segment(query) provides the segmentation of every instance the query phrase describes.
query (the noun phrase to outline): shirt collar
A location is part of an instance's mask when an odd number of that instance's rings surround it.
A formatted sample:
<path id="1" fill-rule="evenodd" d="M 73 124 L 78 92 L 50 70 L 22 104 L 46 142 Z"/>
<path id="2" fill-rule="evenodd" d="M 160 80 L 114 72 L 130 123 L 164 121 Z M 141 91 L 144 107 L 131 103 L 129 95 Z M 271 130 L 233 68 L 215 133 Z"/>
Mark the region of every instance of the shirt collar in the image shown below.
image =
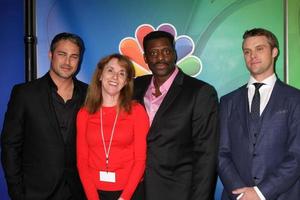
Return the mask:
<path id="1" fill-rule="evenodd" d="M 49 72 L 48 71 L 47 76 L 46 74 L 51 90 L 57 92 L 58 89 L 56 85 L 52 79 Z M 72 78 L 73 80 L 74 87 L 73 92 L 73 96 L 72 98 L 76 96 L 78 96 L 79 88 L 78 82 L 75 80 L 78 80 L 74 77 Z"/>
<path id="2" fill-rule="evenodd" d="M 179 70 L 177 66 L 176 65 L 175 69 L 169 78 L 160 86 L 159 90 L 162 92 L 168 91 L 175 78 L 178 73 Z M 153 89 L 155 89 L 154 82 L 154 76 L 153 76 L 149 87 L 150 87 L 151 91 Z"/>
<path id="3" fill-rule="evenodd" d="M 260 82 L 263 83 L 265 83 L 263 84 L 269 86 L 273 87 L 274 86 L 277 79 L 276 75 L 275 74 L 274 72 L 272 75 Z M 247 85 L 247 89 L 250 85 L 254 85 L 252 84 L 260 81 L 258 81 L 252 76 L 251 75 Z"/>

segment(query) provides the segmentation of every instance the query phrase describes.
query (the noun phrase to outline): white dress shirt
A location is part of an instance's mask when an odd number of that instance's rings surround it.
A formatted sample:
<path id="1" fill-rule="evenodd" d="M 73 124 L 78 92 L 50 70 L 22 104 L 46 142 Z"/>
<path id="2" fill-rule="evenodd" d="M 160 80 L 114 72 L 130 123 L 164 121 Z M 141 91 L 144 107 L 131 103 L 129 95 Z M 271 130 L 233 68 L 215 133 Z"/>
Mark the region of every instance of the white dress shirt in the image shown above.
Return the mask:
<path id="1" fill-rule="evenodd" d="M 260 115 L 261 115 L 265 108 L 269 100 L 277 78 L 275 74 L 273 74 L 264 80 L 259 83 L 265 83 L 259 88 L 260 96 Z M 250 79 L 247 85 L 248 90 L 248 94 L 249 110 L 251 110 L 251 104 L 255 91 L 255 86 L 252 84 L 258 82 L 251 76 L 250 75 Z"/>

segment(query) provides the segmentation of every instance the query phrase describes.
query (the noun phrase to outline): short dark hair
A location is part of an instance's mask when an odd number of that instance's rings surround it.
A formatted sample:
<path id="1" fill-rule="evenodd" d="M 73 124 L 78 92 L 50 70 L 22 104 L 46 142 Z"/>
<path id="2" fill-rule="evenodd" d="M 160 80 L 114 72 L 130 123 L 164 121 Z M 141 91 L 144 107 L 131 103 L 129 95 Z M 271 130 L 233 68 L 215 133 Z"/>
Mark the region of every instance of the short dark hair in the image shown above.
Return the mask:
<path id="1" fill-rule="evenodd" d="M 81 37 L 77 35 L 72 33 L 63 32 L 58 34 L 53 38 L 53 39 L 50 46 L 50 51 L 53 53 L 55 49 L 58 42 L 62 40 L 68 40 L 75 44 L 79 47 L 80 55 L 80 57 L 81 59 L 85 50 L 84 42 L 83 41 Z"/>
<path id="2" fill-rule="evenodd" d="M 144 37 L 143 42 L 143 46 L 144 52 L 146 51 L 147 47 L 149 41 L 152 40 L 161 38 L 165 38 L 169 40 L 170 44 L 171 44 L 173 49 L 175 50 L 175 44 L 174 37 L 171 33 L 163 31 L 154 31 L 149 33 Z"/>
<path id="3" fill-rule="evenodd" d="M 271 31 L 261 28 L 253 28 L 253 29 L 245 31 L 244 35 L 243 33 L 243 38 L 244 40 L 250 37 L 259 36 L 265 36 L 268 40 L 269 45 L 270 43 L 271 49 L 276 48 L 279 50 L 279 45 L 278 41 L 276 37 Z M 244 42 L 243 43 L 244 45 Z"/>

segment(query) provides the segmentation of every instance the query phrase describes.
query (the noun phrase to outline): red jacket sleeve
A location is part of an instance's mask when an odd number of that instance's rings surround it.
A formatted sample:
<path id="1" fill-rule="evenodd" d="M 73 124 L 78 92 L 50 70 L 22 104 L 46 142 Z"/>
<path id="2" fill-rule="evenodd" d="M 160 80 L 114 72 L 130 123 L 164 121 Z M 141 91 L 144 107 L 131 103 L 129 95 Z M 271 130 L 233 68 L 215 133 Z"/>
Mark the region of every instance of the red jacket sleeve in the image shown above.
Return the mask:
<path id="1" fill-rule="evenodd" d="M 140 181 L 144 173 L 145 168 L 146 152 L 146 138 L 149 128 L 149 120 L 146 111 L 140 104 L 134 103 L 132 113 L 134 121 L 134 164 L 129 175 L 128 181 L 121 195 L 121 197 L 125 200 L 130 200 Z"/>
<path id="2" fill-rule="evenodd" d="M 80 178 L 88 200 L 99 200 L 99 195 L 98 197 L 97 189 L 93 182 L 92 178 L 90 176 L 88 164 L 89 156 L 88 145 L 86 139 L 86 132 L 89 115 L 85 108 L 83 108 L 78 112 L 77 117 L 77 123 L 76 121 L 77 129 L 77 166 Z"/>

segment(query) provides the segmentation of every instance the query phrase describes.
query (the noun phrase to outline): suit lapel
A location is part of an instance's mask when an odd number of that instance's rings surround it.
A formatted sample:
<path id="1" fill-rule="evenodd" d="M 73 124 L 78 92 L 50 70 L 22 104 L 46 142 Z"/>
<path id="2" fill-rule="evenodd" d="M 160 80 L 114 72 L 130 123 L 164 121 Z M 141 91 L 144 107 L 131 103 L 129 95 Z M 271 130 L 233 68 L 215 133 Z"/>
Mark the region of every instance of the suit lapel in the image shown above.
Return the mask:
<path id="1" fill-rule="evenodd" d="M 236 95 L 235 102 L 233 102 L 233 107 L 235 104 L 235 108 L 231 110 L 234 112 L 236 112 L 238 113 L 234 115 L 237 116 L 232 120 L 236 120 L 236 123 L 240 123 L 241 124 L 236 124 L 236 126 L 240 126 L 241 133 L 237 133 L 240 134 L 242 134 L 245 139 L 247 145 L 250 153 L 253 149 L 252 141 L 254 140 L 254 137 L 251 133 L 250 135 L 248 116 L 249 118 L 249 108 L 248 93 L 248 89 L 245 84 L 244 86 L 241 87 L 240 90 L 239 94 Z"/>
<path id="2" fill-rule="evenodd" d="M 266 125 L 270 124 L 269 123 L 269 120 L 272 119 L 273 114 L 274 116 L 274 111 L 276 111 L 279 105 L 278 104 L 278 99 L 281 99 L 280 94 L 280 88 L 281 84 L 280 80 L 277 79 L 277 80 L 274 86 L 272 93 L 268 102 L 262 114 L 262 121 L 261 126 L 260 133 L 257 139 L 257 142 L 260 142 L 261 139 L 266 132 Z"/>
<path id="3" fill-rule="evenodd" d="M 51 88 L 48 79 L 47 75 L 45 75 L 42 80 L 41 79 L 43 85 L 40 89 L 41 91 L 39 92 L 41 101 L 43 105 L 42 105 L 44 110 L 43 112 L 47 113 L 46 115 L 50 124 L 55 131 L 55 133 L 60 140 L 63 141 L 63 138 L 61 133 L 60 132 L 59 126 L 55 112 L 52 100 Z"/>
<path id="4" fill-rule="evenodd" d="M 248 119 L 249 108 L 248 97 L 248 89 L 245 84 L 243 87 L 242 85 L 241 91 L 240 98 L 237 99 L 238 103 L 237 102 L 238 107 L 236 109 L 238 112 L 239 119 L 236 119 L 241 122 L 241 127 L 244 129 L 243 132 L 248 139 L 251 139 L 249 138 L 250 136 L 249 132 Z"/>

